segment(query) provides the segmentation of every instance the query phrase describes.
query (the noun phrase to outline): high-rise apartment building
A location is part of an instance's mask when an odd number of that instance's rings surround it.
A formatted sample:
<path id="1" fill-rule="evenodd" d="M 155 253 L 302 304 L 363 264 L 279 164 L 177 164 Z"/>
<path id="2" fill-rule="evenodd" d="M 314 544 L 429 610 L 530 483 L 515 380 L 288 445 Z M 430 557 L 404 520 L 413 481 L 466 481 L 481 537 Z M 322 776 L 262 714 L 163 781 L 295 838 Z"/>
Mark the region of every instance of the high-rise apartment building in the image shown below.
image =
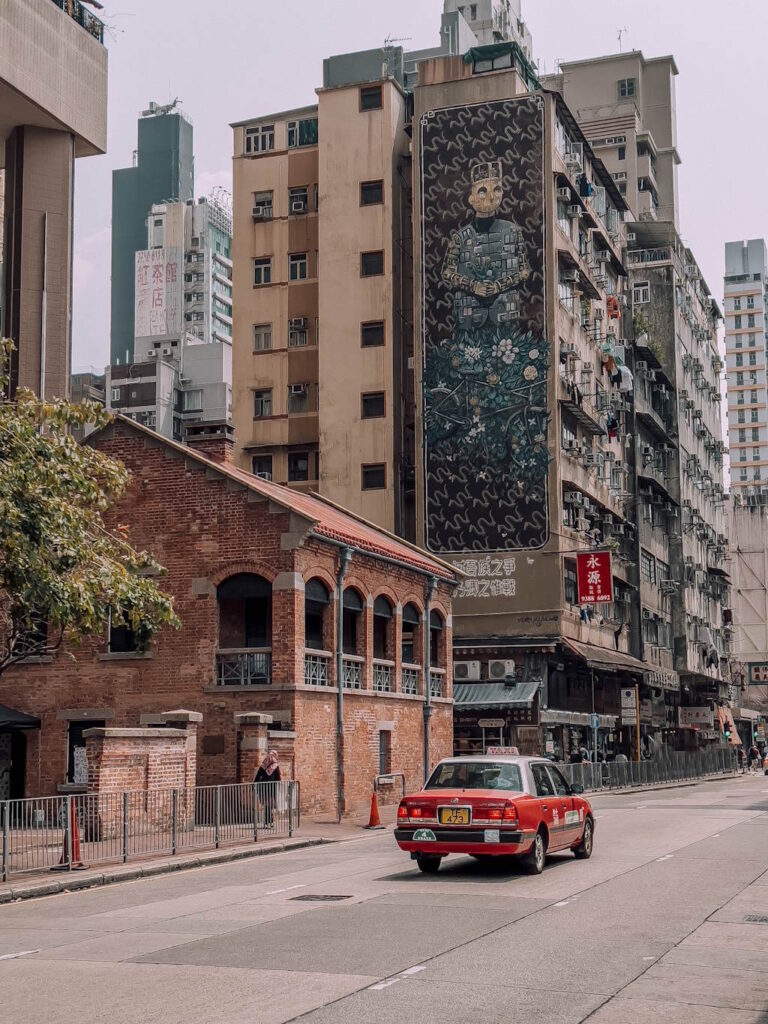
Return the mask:
<path id="1" fill-rule="evenodd" d="M 763 238 L 745 241 L 731 242 L 725 244 L 724 310 L 731 486 L 734 493 L 758 490 L 768 482 L 768 386 L 766 375 L 768 344 L 766 313 L 768 288 L 768 254 Z"/>
<path id="2" fill-rule="evenodd" d="M 146 220 L 145 247 L 135 253 L 135 297 L 134 336 L 130 362 L 111 364 L 106 370 L 106 407 L 129 416 L 169 438 L 181 439 L 214 427 L 231 431 L 232 405 L 232 304 L 231 213 L 227 197 L 220 195 L 182 203 L 154 204 Z"/>
<path id="3" fill-rule="evenodd" d="M 560 62 L 559 73 L 544 79 L 546 85 L 561 92 L 595 151 L 607 166 L 636 220 L 672 221 L 679 230 L 677 170 L 680 160 L 677 147 L 675 80 L 678 71 L 674 58 L 669 55 L 647 60 L 639 50 L 587 60 Z"/>
<path id="4" fill-rule="evenodd" d="M 1 233 L 3 290 L 0 299 L 0 333 L 12 337 L 16 347 L 11 366 L 12 387 L 24 386 L 47 397 L 68 395 L 71 364 L 72 264 L 72 213 L 75 158 L 106 152 L 107 53 L 103 43 L 103 23 L 84 6 L 59 0 L 12 0 L 0 6 L 0 169 L 4 178 L 4 219 Z"/>
<path id="5" fill-rule="evenodd" d="M 135 298 L 134 290 L 135 254 L 146 247 L 146 218 L 153 205 L 187 201 L 194 197 L 193 130 L 191 121 L 178 107 L 178 101 L 163 106 L 152 102 L 138 120 L 138 143 L 132 166 L 113 171 L 110 362 L 114 364 L 131 362 L 133 355 Z"/>

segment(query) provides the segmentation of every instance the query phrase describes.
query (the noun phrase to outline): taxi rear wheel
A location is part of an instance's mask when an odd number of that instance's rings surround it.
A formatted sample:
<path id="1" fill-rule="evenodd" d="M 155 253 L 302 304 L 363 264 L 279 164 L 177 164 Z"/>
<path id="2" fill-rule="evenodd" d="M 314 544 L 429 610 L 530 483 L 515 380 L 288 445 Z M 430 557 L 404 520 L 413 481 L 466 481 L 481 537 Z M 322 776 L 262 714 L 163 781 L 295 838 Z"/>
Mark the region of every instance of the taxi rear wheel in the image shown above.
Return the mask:
<path id="1" fill-rule="evenodd" d="M 527 871 L 532 874 L 541 874 L 544 868 L 546 857 L 546 843 L 542 831 L 538 831 L 531 850 L 523 859 L 523 863 Z"/>
<path id="2" fill-rule="evenodd" d="M 421 872 L 429 874 L 435 874 L 439 871 L 441 859 L 439 856 L 429 855 L 423 855 L 419 854 L 416 858 L 417 866 Z"/>
<path id="3" fill-rule="evenodd" d="M 593 849 L 593 841 L 594 827 L 591 819 L 587 818 L 585 822 L 584 831 L 581 843 L 574 849 L 575 857 L 579 859 L 590 859 Z"/>

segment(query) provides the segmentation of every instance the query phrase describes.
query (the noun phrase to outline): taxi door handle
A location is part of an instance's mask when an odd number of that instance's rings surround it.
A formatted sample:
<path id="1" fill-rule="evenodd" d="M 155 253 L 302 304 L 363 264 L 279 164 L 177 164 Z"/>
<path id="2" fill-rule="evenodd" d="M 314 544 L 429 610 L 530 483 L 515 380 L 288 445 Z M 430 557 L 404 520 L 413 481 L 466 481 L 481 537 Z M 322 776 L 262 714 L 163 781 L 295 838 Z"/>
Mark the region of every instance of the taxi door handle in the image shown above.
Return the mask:
<path id="1" fill-rule="evenodd" d="M 548 805 L 543 803 L 542 808 L 544 811 L 548 810 Z"/>

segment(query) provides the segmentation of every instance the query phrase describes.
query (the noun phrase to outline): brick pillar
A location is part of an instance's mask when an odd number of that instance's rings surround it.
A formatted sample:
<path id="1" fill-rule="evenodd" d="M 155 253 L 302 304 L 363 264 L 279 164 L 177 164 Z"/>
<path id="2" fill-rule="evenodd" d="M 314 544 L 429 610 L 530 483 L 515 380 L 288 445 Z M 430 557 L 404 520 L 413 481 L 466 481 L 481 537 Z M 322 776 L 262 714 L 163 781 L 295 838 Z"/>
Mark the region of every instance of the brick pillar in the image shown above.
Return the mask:
<path id="1" fill-rule="evenodd" d="M 291 686 L 304 681 L 304 649 L 305 645 L 304 628 L 304 582 L 301 574 L 292 572 L 282 572 L 276 577 L 272 585 L 272 679 L 274 684 Z"/>
<path id="2" fill-rule="evenodd" d="M 185 788 L 190 789 L 196 786 L 197 737 L 198 727 L 203 718 L 202 713 L 181 709 L 164 713 L 160 716 L 165 725 L 184 730 L 187 734 L 186 741 L 185 776 Z"/>
<path id="3" fill-rule="evenodd" d="M 253 782 L 256 772 L 268 749 L 268 735 L 269 727 L 274 722 L 271 715 L 258 712 L 236 713 L 234 717 L 238 734 L 237 738 L 238 758 L 238 783 L 249 783 Z"/>
<path id="4" fill-rule="evenodd" d="M 393 649 L 391 657 L 394 662 L 394 669 L 393 690 L 396 692 L 402 692 L 402 606 L 399 601 L 394 611 L 391 629 L 393 640 Z"/>

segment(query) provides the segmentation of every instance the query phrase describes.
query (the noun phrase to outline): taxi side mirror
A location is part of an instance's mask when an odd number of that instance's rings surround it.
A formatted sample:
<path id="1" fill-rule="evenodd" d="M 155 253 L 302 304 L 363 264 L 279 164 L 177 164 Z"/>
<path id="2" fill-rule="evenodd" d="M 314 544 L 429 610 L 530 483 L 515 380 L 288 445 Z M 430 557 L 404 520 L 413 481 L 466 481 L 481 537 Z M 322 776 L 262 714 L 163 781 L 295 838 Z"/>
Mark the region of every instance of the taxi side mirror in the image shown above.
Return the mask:
<path id="1" fill-rule="evenodd" d="M 583 784 L 575 783 L 570 786 L 570 793 L 573 795 L 578 795 L 583 794 L 584 790 Z"/>

